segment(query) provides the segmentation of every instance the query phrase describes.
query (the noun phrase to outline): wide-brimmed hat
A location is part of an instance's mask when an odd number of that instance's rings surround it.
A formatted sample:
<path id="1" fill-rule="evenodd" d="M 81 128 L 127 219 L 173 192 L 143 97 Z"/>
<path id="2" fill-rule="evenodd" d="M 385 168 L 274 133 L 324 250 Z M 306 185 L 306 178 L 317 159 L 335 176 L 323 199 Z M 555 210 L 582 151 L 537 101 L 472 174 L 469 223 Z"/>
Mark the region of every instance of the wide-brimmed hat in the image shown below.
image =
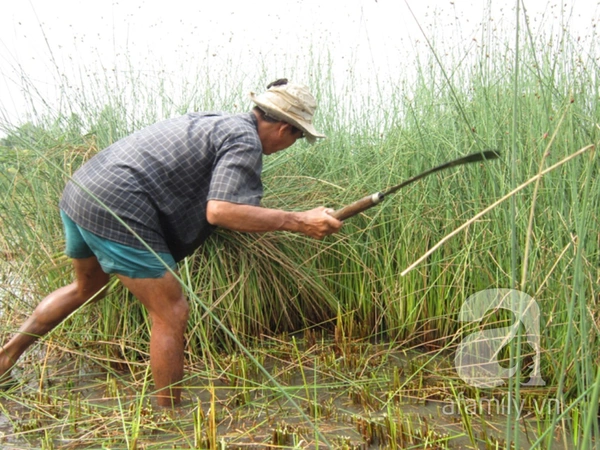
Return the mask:
<path id="1" fill-rule="evenodd" d="M 301 84 L 290 83 L 279 85 L 273 85 L 267 89 L 264 93 L 258 95 L 253 92 L 250 93 L 251 100 L 262 110 L 268 115 L 276 119 L 281 120 L 294 126 L 303 131 L 307 139 L 310 143 L 314 143 L 317 138 L 325 138 L 326 136 L 315 129 L 312 123 L 313 118 L 317 105 L 313 96 L 310 92 L 307 86 Z"/>

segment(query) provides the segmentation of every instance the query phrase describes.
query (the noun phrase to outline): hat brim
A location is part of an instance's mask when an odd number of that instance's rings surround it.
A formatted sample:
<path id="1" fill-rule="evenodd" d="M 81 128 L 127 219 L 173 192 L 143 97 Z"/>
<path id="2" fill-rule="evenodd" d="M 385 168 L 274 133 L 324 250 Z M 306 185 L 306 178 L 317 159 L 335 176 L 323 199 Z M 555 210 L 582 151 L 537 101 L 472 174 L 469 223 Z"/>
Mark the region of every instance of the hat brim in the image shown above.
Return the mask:
<path id="1" fill-rule="evenodd" d="M 317 138 L 326 138 L 325 135 L 317 131 L 311 123 L 299 120 L 282 110 L 267 100 L 252 92 L 250 94 L 251 100 L 268 115 L 290 124 L 303 131 L 308 142 L 312 144 L 316 142 Z"/>

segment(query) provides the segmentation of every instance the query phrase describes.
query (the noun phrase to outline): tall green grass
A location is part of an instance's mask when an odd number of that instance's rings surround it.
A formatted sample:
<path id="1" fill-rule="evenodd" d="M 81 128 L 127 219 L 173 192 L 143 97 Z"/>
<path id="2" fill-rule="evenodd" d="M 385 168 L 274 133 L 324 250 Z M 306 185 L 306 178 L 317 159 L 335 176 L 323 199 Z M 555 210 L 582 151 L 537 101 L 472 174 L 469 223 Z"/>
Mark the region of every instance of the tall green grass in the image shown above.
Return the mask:
<path id="1" fill-rule="evenodd" d="M 312 147 L 300 145 L 266 160 L 264 176 L 266 206 L 300 210 L 322 205 L 338 208 L 459 155 L 491 148 L 502 151 L 503 160 L 453 169 L 424 179 L 357 217 L 347 221 L 341 233 L 318 242 L 293 234 L 245 235 L 220 230 L 205 246 L 181 265 L 179 273 L 193 296 L 187 347 L 187 366 L 208 378 L 233 371 L 226 354 L 237 354 L 239 343 L 254 349 L 285 333 L 331 333 L 341 350 L 350 342 L 385 342 L 391 349 L 417 347 L 440 359 L 447 358 L 468 330 L 456 318 L 464 299 L 483 289 L 515 287 L 534 297 L 542 312 L 542 373 L 547 389 L 541 395 L 560 400 L 567 412 L 555 416 L 535 432 L 534 445 L 548 449 L 555 424 L 569 419 L 570 443 L 590 449 L 597 440 L 598 304 L 600 300 L 600 193 L 597 154 L 588 152 L 544 176 L 538 184 L 515 194 L 512 205 L 505 201 L 441 247 L 405 276 L 399 274 L 441 239 L 515 187 L 579 149 L 600 142 L 600 71 L 593 42 L 584 49 L 566 32 L 550 44 L 525 27 L 518 37 L 520 56 L 516 58 L 513 41 L 486 35 L 477 50 L 443 56 L 432 46 L 431 53 L 417 60 L 417 80 L 379 80 L 377 103 L 361 93 L 359 79 L 342 92 L 328 73 L 328 59 L 315 57 L 320 64 L 304 71 L 291 67 L 295 79 L 307 78 L 320 99 L 319 124 L 330 137 Z M 70 98 L 65 111 L 40 116 L 38 122 L 7 128 L 0 152 L 0 218 L 4 284 L 2 331 L 6 338 L 43 295 L 70 280 L 69 264 L 62 252 L 62 234 L 56 203 L 70 174 L 95 152 L 138 128 L 160 118 L 194 109 L 242 110 L 247 105 L 242 80 L 201 77 L 184 85 L 179 99 L 171 99 L 162 88 L 133 75 L 125 80 L 97 78 L 97 91 L 81 91 L 81 98 Z M 137 376 L 148 354 L 149 319 L 140 305 L 115 283 L 108 298 L 75 315 L 44 341 L 51 348 L 77 357 L 84 355 L 104 367 L 126 367 Z M 463 385 L 446 369 L 446 385 L 474 395 L 486 394 Z M 507 395 L 527 396 L 527 390 L 511 384 Z M 355 381 L 345 381 L 359 396 L 365 393 Z M 21 290 L 9 286 L 9 277 L 23 281 Z M 137 434 L 140 412 L 130 428 Z M 426 373 L 425 364 L 416 368 L 417 377 Z M 521 419 L 511 417 L 508 429 Z M 229 332 L 216 326 L 215 316 Z M 516 437 L 508 433 L 506 446 Z M 464 416 L 465 430 L 472 426 Z"/>

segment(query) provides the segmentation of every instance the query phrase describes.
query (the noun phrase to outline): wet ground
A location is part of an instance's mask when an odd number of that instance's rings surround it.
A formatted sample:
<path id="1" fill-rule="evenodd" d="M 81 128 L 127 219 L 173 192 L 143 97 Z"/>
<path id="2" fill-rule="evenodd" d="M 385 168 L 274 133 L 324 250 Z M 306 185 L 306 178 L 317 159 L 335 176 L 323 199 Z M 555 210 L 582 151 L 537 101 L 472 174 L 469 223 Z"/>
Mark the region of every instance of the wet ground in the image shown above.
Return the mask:
<path id="1" fill-rule="evenodd" d="M 547 428 L 555 405 L 543 403 L 542 396 L 531 396 L 518 406 L 500 391 L 477 393 L 478 397 L 459 389 L 460 383 L 452 379 L 450 368 L 441 355 L 436 359 L 422 352 L 390 349 L 388 345 L 356 344 L 342 350 L 332 341 L 299 352 L 286 343 L 256 350 L 256 355 L 278 386 L 243 355 L 223 355 L 210 369 L 203 365 L 188 365 L 182 406 L 174 410 L 159 409 L 150 401 L 147 365 L 142 362 L 127 366 L 118 371 L 105 362 L 57 351 L 46 352 L 43 346 L 29 353 L 12 372 L 20 383 L 0 395 L 0 435 L 2 448 L 264 448 L 269 446 L 293 448 L 504 448 L 508 414 L 519 415 L 520 448 L 529 448 L 539 430 Z M 556 448 L 569 448 L 570 441 L 559 425 L 554 433 Z"/>

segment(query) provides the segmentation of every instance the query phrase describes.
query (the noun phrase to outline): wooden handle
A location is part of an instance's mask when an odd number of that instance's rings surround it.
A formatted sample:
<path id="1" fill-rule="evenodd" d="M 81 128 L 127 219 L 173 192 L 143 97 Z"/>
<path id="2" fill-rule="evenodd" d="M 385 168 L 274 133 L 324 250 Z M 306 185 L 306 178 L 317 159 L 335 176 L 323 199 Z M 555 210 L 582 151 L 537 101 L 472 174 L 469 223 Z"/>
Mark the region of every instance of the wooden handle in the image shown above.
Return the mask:
<path id="1" fill-rule="evenodd" d="M 346 206 L 341 209 L 334 212 L 331 215 L 339 220 L 344 220 L 354 216 L 378 204 L 383 200 L 384 196 L 382 193 L 379 192 L 374 194 L 367 196 Z"/>

